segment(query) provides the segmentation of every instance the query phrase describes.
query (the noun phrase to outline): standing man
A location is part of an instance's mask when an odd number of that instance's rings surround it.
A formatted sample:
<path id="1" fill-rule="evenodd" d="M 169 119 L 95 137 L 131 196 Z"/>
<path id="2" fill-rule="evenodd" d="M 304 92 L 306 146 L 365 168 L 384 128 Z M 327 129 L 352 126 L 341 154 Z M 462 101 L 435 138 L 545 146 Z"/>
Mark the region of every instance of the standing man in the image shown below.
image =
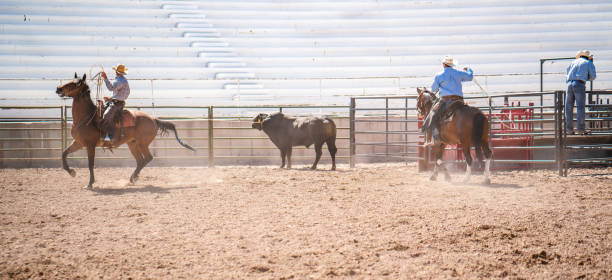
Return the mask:
<path id="1" fill-rule="evenodd" d="M 566 74 L 567 90 L 566 94 L 565 107 L 566 131 L 569 134 L 575 134 L 573 127 L 573 114 L 574 100 L 576 104 L 577 133 L 583 135 L 590 133 L 591 132 L 585 129 L 585 109 L 586 81 L 593 81 L 596 77 L 596 70 L 592 61 L 593 57 L 589 50 L 579 50 L 576 55 L 576 59 L 571 63 L 567 69 Z"/>
<path id="2" fill-rule="evenodd" d="M 473 78 L 473 71 L 468 67 L 463 67 L 464 71 L 453 68 L 458 64 L 452 57 L 446 56 L 442 61 L 443 71 L 436 74 L 431 87 L 433 93 L 439 92 L 440 101 L 433 106 L 424 123 L 422 130 L 427 132 L 432 138 L 433 143 L 437 142 L 439 135 L 439 125 L 440 117 L 444 115 L 446 107 L 449 104 L 453 101 L 463 101 L 462 81 L 471 81 Z"/>
<path id="3" fill-rule="evenodd" d="M 118 113 L 120 114 L 125 105 L 125 101 L 128 97 L 130 93 L 130 88 L 127 79 L 124 77 L 127 73 L 127 68 L 122 64 L 120 64 L 112 68 L 115 72 L 116 76 L 115 82 L 111 84 L 105 72 L 101 72 L 101 75 L 104 79 L 107 89 L 114 94 L 110 97 L 104 97 L 107 107 L 103 116 L 103 126 L 106 131 L 106 137 L 107 145 L 112 142 L 113 136 L 114 135 L 115 119 Z"/>

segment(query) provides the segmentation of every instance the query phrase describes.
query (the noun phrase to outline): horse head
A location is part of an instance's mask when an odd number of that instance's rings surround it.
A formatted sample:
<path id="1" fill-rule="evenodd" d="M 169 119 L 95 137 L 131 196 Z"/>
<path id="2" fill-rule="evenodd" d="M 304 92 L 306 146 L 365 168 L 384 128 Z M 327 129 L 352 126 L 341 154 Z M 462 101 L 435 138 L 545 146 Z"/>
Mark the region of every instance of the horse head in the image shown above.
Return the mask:
<path id="1" fill-rule="evenodd" d="M 78 77 L 75 71 L 75 75 L 73 80 L 65 83 L 57 87 L 56 94 L 61 97 L 71 97 L 73 98 L 85 92 L 88 88 L 86 81 L 86 74 L 84 74 L 82 78 L 78 78 Z"/>
<path id="2" fill-rule="evenodd" d="M 437 98 L 435 94 L 424 87 L 425 88 L 417 88 L 418 95 L 417 100 L 417 111 L 420 115 L 424 117 L 428 115 L 431 109 L 431 108 L 437 99 Z"/>

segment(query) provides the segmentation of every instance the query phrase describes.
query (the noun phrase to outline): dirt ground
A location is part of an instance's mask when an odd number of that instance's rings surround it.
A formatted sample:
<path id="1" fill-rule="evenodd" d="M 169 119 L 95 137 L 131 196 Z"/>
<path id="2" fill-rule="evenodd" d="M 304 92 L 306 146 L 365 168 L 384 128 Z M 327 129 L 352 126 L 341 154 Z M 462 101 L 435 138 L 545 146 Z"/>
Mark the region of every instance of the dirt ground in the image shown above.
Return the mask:
<path id="1" fill-rule="evenodd" d="M 415 165 L 391 164 L 362 165 L 352 170 L 342 164 L 336 172 L 324 170 L 311 171 L 301 167 L 287 171 L 272 167 L 145 168 L 137 185 L 128 185 L 129 169 L 96 168 L 97 181 L 95 190 L 83 190 L 88 178 L 86 169 L 77 169 L 76 179 L 59 169 L 0 169 L 0 278 L 209 279 L 303 279 L 307 278 L 406 279 L 419 278 L 612 279 L 612 169 L 572 169 L 568 178 L 557 177 L 555 170 L 493 172 L 492 185 L 481 185 L 482 175 L 475 174 L 469 184 L 457 184 L 428 181 L 428 174 L 417 173 Z M 459 181 L 462 174 L 453 174 L 454 180 Z"/>

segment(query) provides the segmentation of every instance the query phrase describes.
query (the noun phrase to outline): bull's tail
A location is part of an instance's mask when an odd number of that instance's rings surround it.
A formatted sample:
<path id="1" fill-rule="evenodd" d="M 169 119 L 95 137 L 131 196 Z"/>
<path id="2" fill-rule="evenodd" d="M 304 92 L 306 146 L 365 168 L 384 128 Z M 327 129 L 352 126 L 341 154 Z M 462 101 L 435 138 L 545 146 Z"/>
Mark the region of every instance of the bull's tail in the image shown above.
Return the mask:
<path id="1" fill-rule="evenodd" d="M 328 137 L 330 139 L 334 141 L 335 141 L 336 137 L 336 127 L 335 123 L 332 119 L 326 118 L 324 118 L 324 124 L 326 132 L 326 134 Z"/>
<path id="2" fill-rule="evenodd" d="M 177 133 L 175 125 L 172 123 L 167 121 L 163 121 L 158 119 L 154 119 L 157 125 L 160 132 L 160 135 L 166 135 L 168 134 L 170 130 L 174 132 L 176 139 L 180 145 L 186 148 L 195 152 L 195 149 L 188 145 L 182 142 Z"/>
<path id="3" fill-rule="evenodd" d="M 472 129 L 472 142 L 474 146 L 477 159 L 481 162 L 483 161 L 483 151 L 485 154 L 486 158 L 490 158 L 490 151 L 488 145 L 488 123 L 487 119 L 482 112 L 478 112 L 474 117 Z"/>

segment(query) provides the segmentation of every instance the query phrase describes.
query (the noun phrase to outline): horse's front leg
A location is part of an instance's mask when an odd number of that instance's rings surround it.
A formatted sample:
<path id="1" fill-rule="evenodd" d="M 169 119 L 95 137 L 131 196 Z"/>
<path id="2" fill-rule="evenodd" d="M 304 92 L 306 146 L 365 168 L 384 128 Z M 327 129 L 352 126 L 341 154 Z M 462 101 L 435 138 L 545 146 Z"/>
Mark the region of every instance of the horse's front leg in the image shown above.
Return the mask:
<path id="1" fill-rule="evenodd" d="M 67 171 L 72 177 L 76 177 L 76 171 L 72 169 L 69 168 L 67 161 L 67 156 L 72 153 L 82 148 L 83 146 L 75 140 L 73 140 L 69 147 L 64 150 L 62 154 L 62 165 L 63 169 Z"/>
<path id="2" fill-rule="evenodd" d="M 430 176 L 430 180 L 434 182 L 437 178 L 438 173 L 440 168 L 442 168 L 442 162 L 443 148 L 440 148 L 440 146 L 434 146 L 433 149 L 433 153 L 435 157 L 434 168 L 432 175 Z"/>
<path id="3" fill-rule="evenodd" d="M 95 180 L 94 175 L 94 166 L 95 154 L 95 150 L 96 146 L 94 145 L 89 145 L 88 147 L 87 145 L 88 165 L 90 174 L 90 178 L 89 182 L 87 186 L 88 189 L 91 189 Z"/>

